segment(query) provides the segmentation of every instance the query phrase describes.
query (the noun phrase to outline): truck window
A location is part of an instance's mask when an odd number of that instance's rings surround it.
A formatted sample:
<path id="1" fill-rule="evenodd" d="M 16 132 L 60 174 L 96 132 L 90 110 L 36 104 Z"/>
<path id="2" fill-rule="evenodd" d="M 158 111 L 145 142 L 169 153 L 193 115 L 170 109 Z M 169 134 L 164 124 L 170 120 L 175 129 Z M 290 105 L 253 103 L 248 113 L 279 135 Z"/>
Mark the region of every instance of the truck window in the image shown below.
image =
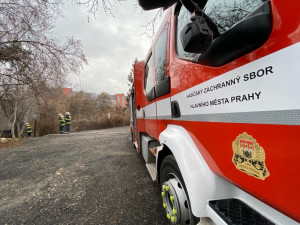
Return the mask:
<path id="1" fill-rule="evenodd" d="M 155 48 L 155 65 L 156 83 L 158 84 L 163 81 L 164 81 L 167 76 L 166 74 L 167 66 L 167 41 L 168 29 L 168 25 L 166 25 L 161 34 L 159 38 L 156 43 Z"/>
<path id="2" fill-rule="evenodd" d="M 190 22 L 190 18 L 191 14 L 185 7 L 181 7 L 177 17 L 177 26 L 176 43 L 176 47 L 177 53 L 179 57 L 188 58 L 192 58 L 197 55 L 194 53 L 185 52 L 182 46 L 180 38 L 180 33 L 184 26 Z"/>
<path id="3" fill-rule="evenodd" d="M 266 0 L 233 0 L 229 1 L 223 0 L 208 0 L 208 1 L 203 10 L 208 17 L 214 22 L 218 29 L 221 35 L 232 28 L 233 26 L 253 12 L 263 4 Z M 197 55 L 194 53 L 189 53 L 184 51 L 181 42 L 180 37 L 180 33 L 182 29 L 186 24 L 190 22 L 190 13 L 185 7 L 181 7 L 178 13 L 177 20 L 177 28 L 176 41 L 177 55 L 180 57 L 187 58 L 185 57 L 192 58 Z"/>
<path id="4" fill-rule="evenodd" d="M 151 55 L 146 65 L 145 66 L 144 80 L 146 93 L 149 93 L 154 86 L 153 72 L 153 68 L 152 55 Z"/>

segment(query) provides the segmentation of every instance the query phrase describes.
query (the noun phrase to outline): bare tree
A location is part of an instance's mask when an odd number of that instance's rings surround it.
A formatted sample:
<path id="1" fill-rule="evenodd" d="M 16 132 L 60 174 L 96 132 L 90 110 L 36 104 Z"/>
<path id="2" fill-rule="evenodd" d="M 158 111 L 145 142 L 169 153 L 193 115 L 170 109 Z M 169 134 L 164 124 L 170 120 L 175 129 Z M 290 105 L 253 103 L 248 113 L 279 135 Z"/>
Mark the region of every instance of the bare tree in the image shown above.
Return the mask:
<path id="1" fill-rule="evenodd" d="M 68 109 L 72 116 L 73 116 L 74 120 L 83 120 L 83 119 L 92 121 L 100 118 L 112 109 L 112 102 L 108 93 L 102 92 L 98 97 L 94 98 L 88 95 L 84 97 L 84 93 L 81 91 L 69 97 L 67 100 L 69 103 Z"/>
<path id="2" fill-rule="evenodd" d="M 15 136 L 14 131 L 15 123 L 24 123 L 28 114 L 32 109 L 30 105 L 35 104 L 45 101 L 52 89 L 61 86 L 66 76 L 69 72 L 79 72 L 83 63 L 87 63 L 80 41 L 71 38 L 67 38 L 66 42 L 62 43 L 50 35 L 56 18 L 61 15 L 60 9 L 62 5 L 61 1 L 55 0 L 34 0 L 30 1 L 24 0 L 4 0 L 0 2 L 0 74 L 1 78 L 0 89 L 0 102 L 3 110 L 12 123 L 12 135 Z"/>
<path id="3" fill-rule="evenodd" d="M 122 2 L 128 1 L 130 0 L 75 0 L 78 5 L 81 6 L 86 7 L 88 14 L 93 15 L 95 18 L 100 6 L 106 14 L 111 16 L 115 16 L 113 12 L 113 7 L 117 5 L 122 5 Z M 140 36 L 144 35 L 148 37 L 149 38 L 153 38 L 154 36 L 157 24 L 157 21 L 162 17 L 163 13 L 163 8 L 162 8 L 157 11 L 157 13 L 145 24 L 141 26 L 144 28 L 144 32 Z M 143 13 L 142 9 L 137 2 L 138 1 L 132 1 L 132 7 L 139 10 L 141 15 Z M 88 15 L 88 19 L 89 21 L 89 17 Z"/>
<path id="4" fill-rule="evenodd" d="M 18 85 L 18 83 L 14 82 L 15 85 L 11 86 L 11 87 L 6 93 L 4 97 L 4 101 L 0 102 L 2 109 L 3 112 L 6 117 L 11 123 L 11 133 L 13 138 L 17 137 L 16 136 L 20 137 L 23 132 L 25 124 L 25 122 L 27 119 L 35 104 L 35 100 L 29 92 L 32 90 L 28 89 L 27 88 L 27 87 L 23 85 Z M 17 133 L 14 132 L 16 131 Z"/>
<path id="5" fill-rule="evenodd" d="M 89 14 L 95 15 L 99 8 L 99 0 L 76 0 L 76 3 L 81 6 L 85 6 L 86 7 Z M 111 15 L 113 15 L 112 11 L 112 7 L 117 3 L 122 2 L 119 0 L 113 0 L 115 1 L 107 0 L 101 0 L 102 7 L 105 13 Z"/>
<path id="6" fill-rule="evenodd" d="M 157 12 L 155 16 L 144 25 L 141 26 L 144 27 L 144 32 L 140 35 L 145 35 L 149 38 L 153 38 L 154 37 L 156 28 L 157 22 L 163 15 L 163 10 L 161 7 Z"/>
<path id="7" fill-rule="evenodd" d="M 59 9 L 61 5 L 60 1 L 50 0 L 35 0 L 31 1 L 23 0 L 5 0 L 0 3 L 0 72 L 3 80 L 9 79 L 18 81 L 18 85 L 26 84 L 36 91 L 36 82 L 43 82 L 55 87 L 65 75 L 70 72 L 78 72 L 81 68 L 82 63 L 86 63 L 85 55 L 83 54 L 81 42 L 69 37 L 65 43 L 61 43 L 50 35 L 56 18 L 60 15 Z M 1 87 L 7 90 L 8 82 L 6 82 L 5 87 Z"/>
<path id="8" fill-rule="evenodd" d="M 101 114 L 106 113 L 110 111 L 112 107 L 112 102 L 110 98 L 110 95 L 108 93 L 104 92 L 102 92 L 97 98 L 96 100 L 99 110 Z"/>

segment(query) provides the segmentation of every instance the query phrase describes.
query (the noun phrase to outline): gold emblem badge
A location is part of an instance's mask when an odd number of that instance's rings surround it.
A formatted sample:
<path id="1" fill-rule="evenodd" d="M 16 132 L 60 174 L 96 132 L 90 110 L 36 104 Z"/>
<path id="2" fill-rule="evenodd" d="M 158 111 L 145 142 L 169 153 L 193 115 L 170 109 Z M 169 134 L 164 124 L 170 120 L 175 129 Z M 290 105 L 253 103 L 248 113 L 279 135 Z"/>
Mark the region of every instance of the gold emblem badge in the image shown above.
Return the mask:
<path id="1" fill-rule="evenodd" d="M 266 167 L 265 160 L 265 154 L 264 150 L 256 141 L 252 136 L 245 132 L 239 135 L 232 143 L 233 152 L 233 156 L 232 161 L 236 167 L 236 168 L 245 173 L 259 179 L 263 180 L 270 175 L 270 174 Z"/>

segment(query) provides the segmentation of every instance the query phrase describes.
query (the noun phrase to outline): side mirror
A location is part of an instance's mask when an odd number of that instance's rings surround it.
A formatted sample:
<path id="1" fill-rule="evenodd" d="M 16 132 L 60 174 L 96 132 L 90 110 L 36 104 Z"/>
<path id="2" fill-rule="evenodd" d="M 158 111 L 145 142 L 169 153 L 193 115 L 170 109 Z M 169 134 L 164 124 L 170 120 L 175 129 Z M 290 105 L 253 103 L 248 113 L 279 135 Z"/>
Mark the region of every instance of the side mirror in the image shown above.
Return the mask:
<path id="1" fill-rule="evenodd" d="M 180 36 L 182 44 L 184 51 L 192 53 L 204 53 L 211 45 L 213 38 L 213 34 L 205 19 L 203 16 L 195 15 L 193 14 L 191 18 L 192 18 L 192 22 L 188 23 L 182 30 Z"/>
<path id="2" fill-rule="evenodd" d="M 166 8 L 177 2 L 181 1 L 186 8 L 190 11 L 193 12 L 195 8 L 199 8 L 197 7 L 203 8 L 205 5 L 207 1 L 208 0 L 138 0 L 138 4 L 145 10 L 150 10 L 154 9 L 161 8 L 161 7 Z"/>
<path id="3" fill-rule="evenodd" d="M 138 0 L 139 5 L 145 10 L 150 10 L 154 9 L 161 8 L 161 7 L 166 8 L 171 5 L 175 3 L 180 0 Z"/>

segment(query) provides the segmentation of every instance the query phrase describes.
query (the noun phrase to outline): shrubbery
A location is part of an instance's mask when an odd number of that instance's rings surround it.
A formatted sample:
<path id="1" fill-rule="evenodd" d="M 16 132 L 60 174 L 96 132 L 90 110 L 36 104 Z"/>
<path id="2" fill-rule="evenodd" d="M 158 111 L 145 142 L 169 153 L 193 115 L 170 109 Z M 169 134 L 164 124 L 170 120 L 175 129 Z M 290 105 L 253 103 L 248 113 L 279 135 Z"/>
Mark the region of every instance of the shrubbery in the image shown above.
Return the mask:
<path id="1" fill-rule="evenodd" d="M 49 101 L 45 104 L 40 105 L 39 110 L 39 115 L 37 119 L 32 121 L 32 127 L 36 130 L 35 134 L 38 136 L 42 136 L 48 134 L 58 134 L 58 114 L 60 113 L 65 114 L 65 112 L 70 112 L 72 117 L 71 132 L 87 130 L 103 129 L 107 128 L 125 126 L 129 125 L 130 122 L 129 109 L 114 106 L 111 101 L 108 94 L 104 93 L 100 94 L 97 98 L 92 98 L 84 97 L 83 93 L 80 92 L 73 95 L 61 97 L 57 99 Z"/>

